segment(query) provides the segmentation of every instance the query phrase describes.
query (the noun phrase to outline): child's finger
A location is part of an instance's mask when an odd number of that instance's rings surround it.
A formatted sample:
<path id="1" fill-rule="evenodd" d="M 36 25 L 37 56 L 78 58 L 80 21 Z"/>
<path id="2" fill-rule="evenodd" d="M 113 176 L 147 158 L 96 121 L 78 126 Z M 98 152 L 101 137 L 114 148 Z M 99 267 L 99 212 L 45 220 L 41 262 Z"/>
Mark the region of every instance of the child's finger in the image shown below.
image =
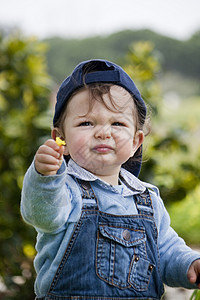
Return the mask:
<path id="1" fill-rule="evenodd" d="M 62 157 L 64 153 L 65 147 L 64 146 L 60 146 L 58 152 L 59 154 L 60 152 L 60 157 Z"/>
<path id="2" fill-rule="evenodd" d="M 57 145 L 52 146 L 51 144 L 50 146 L 47 144 L 43 144 L 45 145 L 40 146 L 37 152 L 37 154 L 43 154 L 52 156 L 56 158 L 60 158 L 60 154 L 59 150 L 60 152 L 59 146 L 57 149 Z"/>
<path id="3" fill-rule="evenodd" d="M 35 166 L 37 171 L 37 172 L 43 175 L 55 175 L 60 167 L 59 165 L 55 165 L 47 164 L 39 163 Z"/>
<path id="4" fill-rule="evenodd" d="M 44 144 L 45 145 L 55 150 L 55 151 L 59 151 L 60 147 L 56 142 L 56 141 L 52 139 L 48 139 Z"/>
<path id="5" fill-rule="evenodd" d="M 189 282 L 193 284 L 196 283 L 199 289 L 200 287 L 200 260 L 198 259 L 199 260 L 195 260 L 191 265 L 188 271 L 188 272 L 187 276 L 189 281 L 191 281 Z"/>
<path id="6" fill-rule="evenodd" d="M 46 175 L 56 174 L 56 173 L 60 167 L 62 163 L 60 158 L 58 157 L 57 158 L 51 155 L 49 155 L 42 153 L 37 153 L 37 154 L 35 158 L 35 167 L 37 171 L 41 174 Z M 57 153 L 58 156 L 60 156 L 60 155 L 61 154 Z"/>
<path id="7" fill-rule="evenodd" d="M 49 155 L 45 153 L 38 153 L 37 156 L 37 160 L 38 162 L 43 164 L 58 165 L 60 160 L 60 157 L 58 152 L 57 155 L 59 156 Z"/>
<path id="8" fill-rule="evenodd" d="M 195 283 L 196 281 L 196 275 L 193 264 L 192 264 L 189 269 L 187 276 L 189 281 L 191 282 L 189 283 Z"/>
<path id="9" fill-rule="evenodd" d="M 55 150 L 56 152 L 60 154 L 59 157 L 61 157 L 63 155 L 65 148 L 66 143 L 60 139 L 56 141 L 52 139 L 48 139 L 50 140 L 47 140 L 45 144 L 43 144 Z"/>

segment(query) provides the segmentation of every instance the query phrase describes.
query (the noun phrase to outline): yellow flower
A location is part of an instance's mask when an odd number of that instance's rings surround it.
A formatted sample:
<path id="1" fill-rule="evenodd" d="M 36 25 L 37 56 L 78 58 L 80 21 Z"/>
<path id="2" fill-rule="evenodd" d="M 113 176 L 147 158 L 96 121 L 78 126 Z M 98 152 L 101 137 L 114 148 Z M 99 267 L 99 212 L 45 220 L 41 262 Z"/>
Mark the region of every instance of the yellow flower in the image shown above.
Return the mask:
<path id="1" fill-rule="evenodd" d="M 58 146 L 60 146 L 64 145 L 65 146 L 66 145 L 65 141 L 62 140 L 58 137 L 56 137 L 56 142 Z"/>

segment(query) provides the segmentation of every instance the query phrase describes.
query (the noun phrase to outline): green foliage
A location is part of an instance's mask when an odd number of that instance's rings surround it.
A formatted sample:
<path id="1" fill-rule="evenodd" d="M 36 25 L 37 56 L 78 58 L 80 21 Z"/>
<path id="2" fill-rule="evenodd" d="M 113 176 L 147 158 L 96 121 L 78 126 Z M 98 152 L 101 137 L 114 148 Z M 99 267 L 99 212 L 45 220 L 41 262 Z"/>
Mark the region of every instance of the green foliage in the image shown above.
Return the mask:
<path id="1" fill-rule="evenodd" d="M 153 112 L 157 114 L 158 112 L 161 94 L 160 86 L 157 80 L 157 75 L 160 70 L 160 65 L 157 57 L 155 52 L 154 45 L 148 41 L 133 43 L 130 45 L 128 53 L 126 57 L 126 64 L 124 67 L 125 71 L 129 74 L 129 76 L 133 78 L 136 85 L 141 93 L 142 96 L 145 101 L 151 108 Z"/>
<path id="2" fill-rule="evenodd" d="M 45 56 L 46 46 L 32 38 L 24 38 L 19 35 L 11 35 L 4 38 L 1 34 L 0 39 L 0 147 L 0 203 L 1 207 L 0 214 L 0 225 L 1 229 L 0 236 L 1 241 L 0 254 L 0 273 L 7 288 L 7 292 L 5 292 L 4 299 L 33 299 L 33 278 L 32 259 L 35 253 L 33 246 L 35 238 L 35 234 L 33 229 L 25 225 L 21 218 L 19 210 L 22 182 L 24 174 L 31 162 L 41 138 L 49 133 L 49 127 L 46 122 L 49 103 L 49 89 L 51 85 L 51 81 L 46 72 L 46 67 Z M 41 117 L 44 120 L 42 128 L 41 126 Z M 26 284 L 27 289 L 23 288 Z"/>
<path id="3" fill-rule="evenodd" d="M 155 182 L 160 186 L 163 197 L 168 204 L 173 201 L 181 201 L 199 185 L 200 175 L 200 142 L 198 138 L 199 132 L 199 121 L 200 103 L 199 98 L 193 99 L 188 99 L 188 100 L 176 103 L 175 99 L 171 99 L 164 103 L 162 111 L 155 125 L 154 134 L 155 138 L 151 157 L 154 161 L 154 166 L 151 170 L 155 172 Z"/>
<path id="4" fill-rule="evenodd" d="M 198 185 L 193 192 L 188 193 L 188 194 L 183 201 L 179 202 L 172 203 L 168 209 L 169 213 L 171 217 L 172 226 L 187 243 L 195 245 L 199 245 L 200 243 L 200 234 L 199 236 L 200 228 L 199 214 L 200 208 L 200 188 Z"/>
<path id="5" fill-rule="evenodd" d="M 190 298 L 190 300 L 200 300 L 200 291 L 199 290 L 195 290 Z"/>
<path id="6" fill-rule="evenodd" d="M 168 173 L 163 174 L 162 178 L 160 177 L 161 182 L 164 182 L 168 177 L 169 183 L 168 189 L 170 192 L 168 196 L 172 202 L 168 209 L 171 217 L 172 225 L 177 232 L 185 239 L 187 243 L 198 245 L 200 244 L 200 235 L 199 237 L 200 225 L 199 211 L 200 205 L 199 198 L 200 164 L 200 152 L 199 129 L 200 98 L 188 98 L 187 101 L 182 101 L 176 109 L 166 107 L 162 115 L 164 124 L 168 124 L 168 128 L 171 132 L 173 127 L 177 128 L 178 138 L 182 140 L 182 152 L 179 146 L 177 150 L 177 159 L 173 162 L 173 161 L 166 160 L 170 165 Z M 178 202 L 176 201 L 182 199 L 183 200 Z"/>
<path id="7" fill-rule="evenodd" d="M 152 43 L 148 42 L 140 42 L 132 44 L 127 55 L 125 69 L 134 80 L 142 93 L 143 97 L 153 109 L 154 115 L 154 120 L 153 129 L 149 139 L 144 144 L 145 155 L 147 160 L 143 165 L 141 178 L 147 181 L 158 185 L 161 191 L 161 195 L 168 204 L 173 201 L 181 200 L 199 184 L 200 176 L 200 165 L 199 161 L 200 154 L 199 150 L 200 143 L 195 137 L 198 133 L 198 122 L 200 107 L 199 102 L 190 100 L 188 107 L 184 110 L 184 104 L 178 103 L 173 98 L 167 102 L 163 102 L 161 95 L 161 90 L 158 83 L 157 74 L 160 69 L 159 61 Z M 191 136 L 192 132 L 194 135 L 193 143 L 191 145 Z"/>

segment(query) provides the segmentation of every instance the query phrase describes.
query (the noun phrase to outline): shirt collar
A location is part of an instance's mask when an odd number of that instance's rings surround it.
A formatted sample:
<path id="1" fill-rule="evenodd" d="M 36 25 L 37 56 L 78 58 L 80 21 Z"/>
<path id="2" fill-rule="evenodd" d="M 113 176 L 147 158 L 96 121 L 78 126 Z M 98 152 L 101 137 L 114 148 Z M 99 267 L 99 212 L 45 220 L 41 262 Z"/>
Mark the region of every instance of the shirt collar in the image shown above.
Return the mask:
<path id="1" fill-rule="evenodd" d="M 107 189 L 112 190 L 116 193 L 117 189 L 99 178 L 85 169 L 79 166 L 76 162 L 71 159 L 70 159 L 67 166 L 67 173 L 79 179 L 81 179 L 85 181 L 95 181 L 104 188 Z M 121 167 L 120 174 L 121 182 L 124 186 L 122 195 L 124 196 L 128 196 L 144 192 L 146 188 L 144 184 L 136 177 L 126 170 L 122 168 Z"/>

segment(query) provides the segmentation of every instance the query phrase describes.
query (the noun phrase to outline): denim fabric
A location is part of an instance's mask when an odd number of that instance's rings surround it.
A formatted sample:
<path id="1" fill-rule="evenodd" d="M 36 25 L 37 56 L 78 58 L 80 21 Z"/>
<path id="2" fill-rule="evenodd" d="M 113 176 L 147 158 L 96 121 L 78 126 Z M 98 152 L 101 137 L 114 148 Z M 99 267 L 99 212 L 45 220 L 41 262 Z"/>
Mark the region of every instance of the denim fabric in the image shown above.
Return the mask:
<path id="1" fill-rule="evenodd" d="M 143 194 L 135 196 L 135 202 L 138 209 L 138 215 L 123 216 L 110 214 L 100 211 L 98 205 L 98 201 L 92 189 L 88 189 L 82 186 L 83 205 L 81 216 L 76 226 L 72 236 L 52 282 L 50 289 L 46 297 L 37 299 L 53 300 L 66 299 L 125 299 L 160 299 L 164 291 L 159 269 L 159 257 L 157 243 L 157 230 L 154 220 L 152 203 L 147 189 Z M 91 198 L 96 200 L 93 202 L 90 201 Z"/>
<path id="2" fill-rule="evenodd" d="M 127 171 L 122 168 L 120 171 L 120 179 L 122 184 L 117 186 L 112 186 L 101 180 L 94 175 L 78 166 L 72 159 L 67 166 L 65 161 L 57 174 L 53 176 L 42 176 L 36 172 L 33 161 L 25 176 L 23 185 L 21 205 L 21 213 L 24 220 L 35 228 L 37 232 L 37 237 L 36 248 L 37 254 L 34 260 L 34 264 L 37 275 L 35 282 L 35 292 L 38 297 L 44 297 L 48 292 L 59 264 L 62 259 L 75 227 L 80 218 L 82 211 L 82 200 L 80 187 L 76 180 L 79 179 L 89 181 L 98 199 L 98 206 L 100 211 L 110 215 L 127 216 L 140 214 L 140 202 L 137 203 L 137 209 L 133 198 L 142 193 L 148 188 L 151 198 L 154 214 L 154 218 L 158 233 L 158 246 L 160 257 L 160 270 L 162 281 L 169 286 L 180 286 L 191 289 L 197 286 L 190 284 L 187 278 L 187 272 L 189 267 L 193 261 L 200 258 L 199 252 L 192 251 L 170 226 L 170 219 L 163 202 L 160 197 L 158 188 L 148 183 L 142 182 Z M 148 213 L 151 207 L 142 205 L 142 209 Z M 108 229 L 102 226 L 100 236 L 104 232 L 109 233 Z M 84 201 L 90 202 L 94 203 L 94 200 L 85 198 Z"/>

